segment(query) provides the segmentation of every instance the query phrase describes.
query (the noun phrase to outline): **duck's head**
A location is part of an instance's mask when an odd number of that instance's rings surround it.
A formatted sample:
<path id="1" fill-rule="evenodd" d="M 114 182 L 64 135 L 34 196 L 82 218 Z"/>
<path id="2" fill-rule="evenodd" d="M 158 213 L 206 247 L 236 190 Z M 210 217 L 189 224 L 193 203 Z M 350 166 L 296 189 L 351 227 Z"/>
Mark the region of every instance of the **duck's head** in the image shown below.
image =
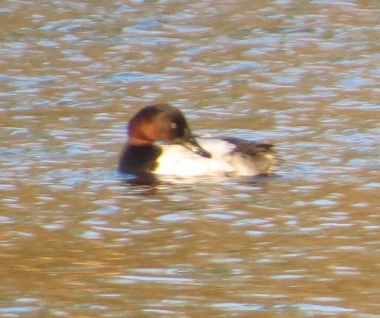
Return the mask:
<path id="1" fill-rule="evenodd" d="M 146 106 L 136 113 L 130 121 L 128 126 L 129 144 L 134 145 L 151 145 L 156 141 L 163 141 L 182 145 L 193 152 L 205 158 L 210 158 L 211 154 L 200 146 L 192 134 L 184 116 L 181 111 L 174 107 L 167 104 L 156 104 L 154 105 Z"/>

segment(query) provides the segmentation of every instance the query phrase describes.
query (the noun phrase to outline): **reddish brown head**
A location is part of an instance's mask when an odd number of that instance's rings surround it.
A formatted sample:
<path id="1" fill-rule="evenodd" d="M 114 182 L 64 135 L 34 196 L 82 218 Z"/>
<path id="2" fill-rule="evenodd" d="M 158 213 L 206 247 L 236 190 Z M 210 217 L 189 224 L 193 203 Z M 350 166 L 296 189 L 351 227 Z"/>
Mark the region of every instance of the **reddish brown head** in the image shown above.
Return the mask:
<path id="1" fill-rule="evenodd" d="M 131 145 L 147 145 L 152 144 L 156 141 L 163 141 L 170 142 L 174 144 L 180 144 L 197 154 L 203 157 L 209 158 L 211 157 L 210 153 L 203 149 L 197 142 L 193 136 L 184 116 L 181 111 L 174 107 L 167 104 L 157 104 L 144 107 L 138 112 L 134 116 L 129 123 L 128 128 L 129 141 L 127 142 Z"/>

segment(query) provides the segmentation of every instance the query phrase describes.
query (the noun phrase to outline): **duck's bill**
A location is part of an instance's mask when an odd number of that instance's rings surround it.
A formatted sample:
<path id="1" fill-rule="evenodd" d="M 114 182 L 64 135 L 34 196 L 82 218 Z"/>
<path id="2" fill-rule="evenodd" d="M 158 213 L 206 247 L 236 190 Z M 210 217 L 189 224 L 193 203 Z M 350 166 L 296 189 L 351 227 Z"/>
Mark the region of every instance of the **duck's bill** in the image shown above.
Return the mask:
<path id="1" fill-rule="evenodd" d="M 180 144 L 194 153 L 203 157 L 207 158 L 211 158 L 211 154 L 206 150 L 201 147 L 193 136 L 181 140 Z"/>

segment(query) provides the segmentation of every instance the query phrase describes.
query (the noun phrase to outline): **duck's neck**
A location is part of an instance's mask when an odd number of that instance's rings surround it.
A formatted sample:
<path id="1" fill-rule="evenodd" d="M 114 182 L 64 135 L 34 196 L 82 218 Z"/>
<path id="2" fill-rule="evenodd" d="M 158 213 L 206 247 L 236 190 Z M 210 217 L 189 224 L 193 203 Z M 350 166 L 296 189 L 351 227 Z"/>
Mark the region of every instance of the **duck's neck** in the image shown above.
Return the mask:
<path id="1" fill-rule="evenodd" d="M 127 142 L 128 145 L 141 146 L 146 146 L 153 145 L 152 141 L 136 137 L 132 136 L 130 136 Z"/>

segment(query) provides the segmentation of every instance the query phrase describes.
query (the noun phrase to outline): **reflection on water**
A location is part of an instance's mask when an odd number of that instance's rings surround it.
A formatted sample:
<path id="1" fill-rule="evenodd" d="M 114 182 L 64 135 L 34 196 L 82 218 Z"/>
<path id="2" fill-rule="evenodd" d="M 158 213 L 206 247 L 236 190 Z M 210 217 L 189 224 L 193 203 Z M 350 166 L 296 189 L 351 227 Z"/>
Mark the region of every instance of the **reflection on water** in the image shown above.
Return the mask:
<path id="1" fill-rule="evenodd" d="M 34 2 L 7 0 L 0 5 L 0 97 L 1 132 L 0 155 L 0 317 L 161 317 L 308 316 L 376 317 L 379 312 L 379 210 L 378 81 L 380 73 L 378 36 L 380 9 L 378 1 L 306 1 L 301 5 L 295 1 L 237 2 L 198 1 L 194 2 L 146 1 L 66 1 Z M 283 160 L 278 176 L 261 179 L 230 179 L 164 180 L 152 186 L 126 184 L 115 172 L 125 133 L 125 123 L 140 106 L 157 101 L 167 101 L 183 109 L 196 132 L 272 141 Z"/>

